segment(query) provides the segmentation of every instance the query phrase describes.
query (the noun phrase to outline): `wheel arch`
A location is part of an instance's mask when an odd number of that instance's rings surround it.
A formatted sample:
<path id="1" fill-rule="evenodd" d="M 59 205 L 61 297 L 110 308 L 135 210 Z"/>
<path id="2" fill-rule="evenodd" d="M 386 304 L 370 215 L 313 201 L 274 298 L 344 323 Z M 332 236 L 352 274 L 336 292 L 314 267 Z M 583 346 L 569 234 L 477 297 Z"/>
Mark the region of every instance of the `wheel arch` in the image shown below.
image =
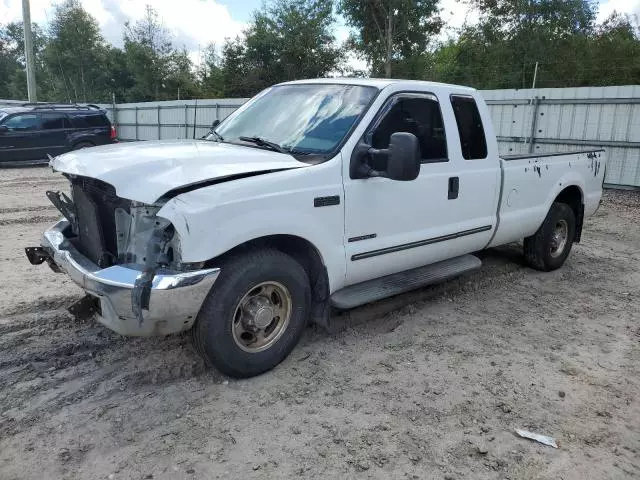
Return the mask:
<path id="1" fill-rule="evenodd" d="M 576 221 L 575 235 L 573 241 L 577 243 L 581 240 L 582 229 L 584 220 L 584 195 L 582 189 L 576 185 L 572 185 L 565 187 L 555 198 L 553 202 L 568 204 L 567 205 L 571 208 L 574 213 Z"/>
<path id="2" fill-rule="evenodd" d="M 96 146 L 96 143 L 90 140 L 82 138 L 78 139 L 76 139 L 72 144 L 72 150 L 73 150 L 77 149 L 79 145 L 83 144 L 87 144 L 88 147 L 91 147 Z"/>
<path id="3" fill-rule="evenodd" d="M 314 244 L 302 237 L 286 234 L 273 234 L 252 239 L 238 245 L 206 262 L 207 266 L 218 266 L 224 263 L 226 259 L 254 249 L 265 248 L 272 248 L 289 255 L 301 265 L 307 274 L 310 284 L 314 304 L 324 305 L 329 298 L 330 288 L 326 265 L 319 250 Z M 320 319 L 316 319 L 317 323 L 322 323 Z M 311 316 L 316 317 L 315 313 Z"/>

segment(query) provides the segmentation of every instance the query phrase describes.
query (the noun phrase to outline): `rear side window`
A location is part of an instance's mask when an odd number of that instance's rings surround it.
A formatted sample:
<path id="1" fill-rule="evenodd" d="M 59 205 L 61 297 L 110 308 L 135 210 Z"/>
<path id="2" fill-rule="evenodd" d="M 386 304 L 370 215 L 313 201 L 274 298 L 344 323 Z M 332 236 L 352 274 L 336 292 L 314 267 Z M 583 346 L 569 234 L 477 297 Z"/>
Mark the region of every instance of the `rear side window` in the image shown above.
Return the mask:
<path id="1" fill-rule="evenodd" d="M 106 116 L 101 113 L 97 112 L 95 113 L 78 115 L 74 115 L 73 118 L 74 124 L 79 128 L 102 127 L 110 126 L 110 124 Z"/>
<path id="2" fill-rule="evenodd" d="M 68 128 L 69 124 L 68 120 L 64 114 L 58 113 L 42 113 L 41 116 L 42 121 L 41 128 L 44 130 L 48 130 Z"/>
<path id="3" fill-rule="evenodd" d="M 38 115 L 29 113 L 30 114 L 19 114 L 9 118 L 2 124 L 10 130 L 15 131 L 24 131 L 35 130 L 39 129 L 40 125 L 40 119 Z"/>
<path id="4" fill-rule="evenodd" d="M 467 160 L 483 159 L 487 157 L 487 147 L 485 135 L 480 114 L 475 101 L 472 97 L 464 96 L 451 96 L 451 100 L 457 124 L 460 139 L 463 158 Z"/>

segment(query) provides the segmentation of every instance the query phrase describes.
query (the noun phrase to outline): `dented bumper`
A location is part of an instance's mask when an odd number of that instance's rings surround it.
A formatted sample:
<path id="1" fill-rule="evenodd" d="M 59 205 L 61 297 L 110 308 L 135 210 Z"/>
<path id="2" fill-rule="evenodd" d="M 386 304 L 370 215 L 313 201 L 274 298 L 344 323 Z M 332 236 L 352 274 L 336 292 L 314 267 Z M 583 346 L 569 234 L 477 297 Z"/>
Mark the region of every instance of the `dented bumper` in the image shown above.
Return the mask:
<path id="1" fill-rule="evenodd" d="M 42 239 L 42 250 L 38 249 L 40 256 L 27 252 L 31 263 L 41 263 L 46 260 L 54 270 L 64 272 L 88 294 L 96 299 L 96 317 L 98 321 L 114 331 L 124 335 L 140 336 L 163 335 L 187 330 L 192 326 L 204 300 L 220 272 L 218 268 L 181 272 L 158 269 L 155 273 L 151 285 L 148 308 L 142 309 L 142 319 L 134 313 L 132 294 L 137 280 L 143 274 L 141 265 L 117 265 L 102 269 L 89 260 L 76 249 L 65 235 L 70 229 L 70 224 L 66 220 L 62 220 L 45 232 Z"/>

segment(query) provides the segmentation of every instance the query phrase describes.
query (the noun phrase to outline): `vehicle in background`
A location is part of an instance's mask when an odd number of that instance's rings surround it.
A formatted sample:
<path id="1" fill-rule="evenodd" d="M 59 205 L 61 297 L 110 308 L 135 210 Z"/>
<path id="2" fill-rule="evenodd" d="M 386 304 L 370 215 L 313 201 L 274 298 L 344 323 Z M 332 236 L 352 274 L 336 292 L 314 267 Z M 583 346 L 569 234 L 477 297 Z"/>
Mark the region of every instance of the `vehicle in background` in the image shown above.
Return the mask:
<path id="1" fill-rule="evenodd" d="M 99 321 L 121 334 L 145 336 L 191 330 L 197 350 L 223 372 L 238 377 L 253 376 L 276 366 L 295 346 L 309 321 L 327 326 L 330 308 L 347 309 L 476 270 L 482 263 L 472 252 L 523 240 L 525 261 L 536 270 L 549 271 L 562 267 L 574 243 L 581 240 L 583 220 L 597 210 L 601 196 L 605 165 L 603 150 L 500 156 L 487 105 L 479 93 L 471 88 L 427 82 L 380 79 L 321 79 L 285 83 L 265 90 L 230 115 L 203 140 L 136 142 L 65 154 L 51 160 L 51 166 L 71 180 L 71 198 L 61 192 L 46 192 L 65 218 L 45 232 L 40 246 L 25 249 L 31 264 L 46 262 L 56 271 L 64 271 L 89 294 L 73 311 L 94 313 Z"/>
<path id="2" fill-rule="evenodd" d="M 69 151 L 93 146 L 110 144 L 116 142 L 116 132 L 108 118 L 105 111 L 94 105 L 84 106 L 69 104 L 28 103 L 18 107 L 0 107 L 0 165 L 39 163 L 48 161 L 48 155 L 53 157 Z"/>

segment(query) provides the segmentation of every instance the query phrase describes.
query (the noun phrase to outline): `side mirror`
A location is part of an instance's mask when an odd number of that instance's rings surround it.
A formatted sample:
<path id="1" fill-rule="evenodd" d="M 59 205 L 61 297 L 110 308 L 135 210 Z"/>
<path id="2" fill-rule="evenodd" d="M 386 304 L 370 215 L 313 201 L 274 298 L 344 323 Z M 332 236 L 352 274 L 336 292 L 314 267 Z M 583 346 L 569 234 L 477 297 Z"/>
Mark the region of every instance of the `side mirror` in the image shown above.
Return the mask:
<path id="1" fill-rule="evenodd" d="M 3 134 L 9 131 L 8 127 L 4 125 L 0 125 L 0 134 Z"/>
<path id="2" fill-rule="evenodd" d="M 386 174 L 389 179 L 401 181 L 411 181 L 416 179 L 419 175 L 421 163 L 421 153 L 419 141 L 415 135 L 405 132 L 396 132 L 391 135 L 388 150 L 388 160 Z"/>
<path id="3" fill-rule="evenodd" d="M 415 135 L 405 132 L 396 132 L 391 135 L 388 149 L 376 149 L 361 141 L 355 148 L 352 154 L 350 164 L 350 179 L 363 179 L 375 177 L 382 177 L 400 181 L 408 181 L 415 180 L 419 175 L 421 163 L 421 153 L 419 141 Z M 367 160 L 382 156 L 386 161 L 386 167 L 384 171 L 374 170 Z"/>

